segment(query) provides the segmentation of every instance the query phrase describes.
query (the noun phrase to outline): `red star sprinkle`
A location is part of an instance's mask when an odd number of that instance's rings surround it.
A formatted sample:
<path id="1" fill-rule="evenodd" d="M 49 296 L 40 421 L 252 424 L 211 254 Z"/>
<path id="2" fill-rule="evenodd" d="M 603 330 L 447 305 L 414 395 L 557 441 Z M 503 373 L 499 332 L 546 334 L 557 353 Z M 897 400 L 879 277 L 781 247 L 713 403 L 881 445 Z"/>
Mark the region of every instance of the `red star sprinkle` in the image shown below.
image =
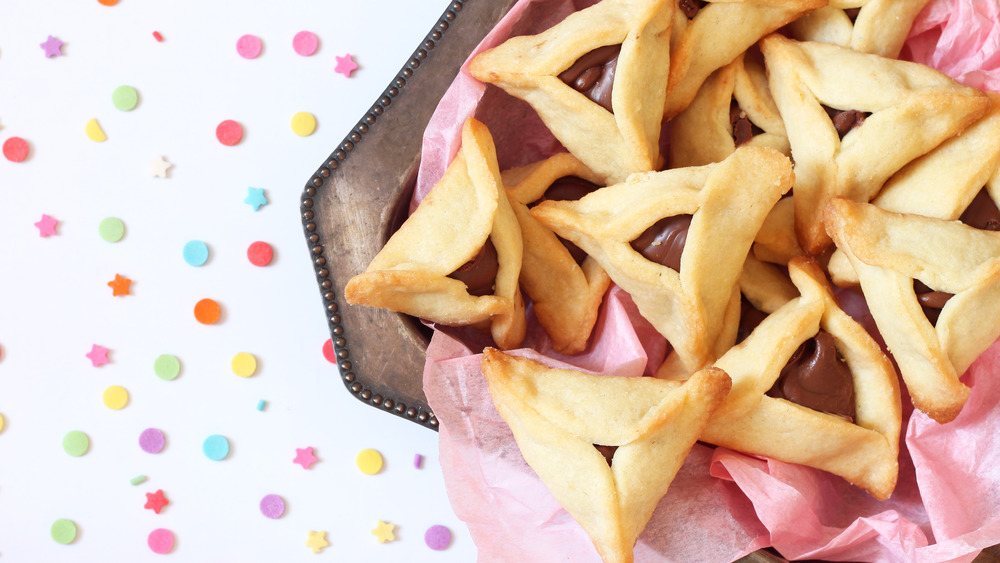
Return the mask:
<path id="1" fill-rule="evenodd" d="M 39 229 L 39 235 L 42 237 L 49 237 L 57 234 L 56 231 L 57 220 L 43 213 L 41 220 L 33 224 Z"/>
<path id="2" fill-rule="evenodd" d="M 157 514 L 159 514 L 163 507 L 170 503 L 164 496 L 162 490 L 158 490 L 154 493 L 146 493 L 147 502 L 145 503 L 144 508 L 153 510 Z"/>
<path id="3" fill-rule="evenodd" d="M 109 349 L 94 343 L 90 352 L 86 354 L 86 357 L 90 359 L 94 367 L 99 367 L 109 363 L 108 355 Z"/>
<path id="4" fill-rule="evenodd" d="M 317 458 L 313 454 L 313 447 L 308 447 L 302 449 L 296 448 L 296 456 L 293 460 L 293 462 L 301 465 L 305 469 L 310 469 L 312 464 L 316 462 Z"/>
<path id="5" fill-rule="evenodd" d="M 115 279 L 107 284 L 107 285 L 113 289 L 113 296 L 119 296 L 130 295 L 129 287 L 132 280 L 119 274 L 115 274 Z"/>
<path id="6" fill-rule="evenodd" d="M 348 53 L 344 56 L 335 56 L 337 63 L 335 68 L 335 72 L 343 74 L 346 77 L 350 77 L 352 72 L 358 68 L 358 66 L 354 61 L 352 55 Z"/>

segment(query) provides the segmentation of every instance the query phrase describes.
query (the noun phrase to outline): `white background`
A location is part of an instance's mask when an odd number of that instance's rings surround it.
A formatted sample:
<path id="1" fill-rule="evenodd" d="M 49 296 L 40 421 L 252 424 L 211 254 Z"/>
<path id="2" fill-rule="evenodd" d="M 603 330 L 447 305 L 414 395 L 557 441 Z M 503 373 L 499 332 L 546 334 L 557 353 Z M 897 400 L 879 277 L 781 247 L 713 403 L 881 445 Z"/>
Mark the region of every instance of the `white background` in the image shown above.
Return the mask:
<path id="1" fill-rule="evenodd" d="M 363 404 L 351 396 L 320 350 L 329 333 L 297 210 L 305 182 L 380 95 L 449 4 L 446 0 L 232 2 L 123 0 L 111 8 L 92 0 L 0 1 L 0 143 L 15 135 L 30 142 L 30 158 L 17 164 L 0 157 L 0 416 L 0 561 L 472 561 L 476 547 L 449 505 L 438 464 L 436 433 Z M 193 305 L 206 296 L 219 301 L 225 313 L 219 325 L 203 326 L 193 319 Z M 386 463 L 381 473 L 370 477 L 357 470 L 354 456 L 365 447 L 381 451 Z M 202 441 L 211 434 L 224 434 L 233 446 L 228 459 L 213 462 L 202 454 Z M 215 139 L 215 126 L 226 118 L 241 122 L 246 134 L 237 146 L 225 147 Z M 449 527 L 455 538 L 446 551 L 432 551 L 423 543 L 424 530 L 437 523 Z M 182 375 L 170 382 L 154 376 L 153 360 L 169 352 L 182 360 Z M 150 530 L 166 527 L 176 535 L 175 549 L 164 557 L 145 545 Z M 73 519 L 80 531 L 74 543 L 63 546 L 50 539 L 50 525 L 59 518 Z M 62 437 L 77 429 L 90 437 L 90 452 L 76 459 L 62 451 Z M 124 240 L 112 244 L 98 237 L 98 224 L 104 217 L 119 217 L 127 226 Z M 149 426 L 164 431 L 168 443 L 159 455 L 142 452 L 137 437 Z M 211 250 L 207 265 L 192 268 L 181 257 L 189 240 L 204 240 Z M 113 107 L 110 94 L 121 84 L 136 87 L 141 101 L 128 113 Z M 292 37 L 301 30 L 314 31 L 321 43 L 317 53 L 306 58 L 292 51 Z M 256 375 L 245 379 L 232 374 L 230 362 L 237 352 L 249 352 L 259 360 Z M 234 45 L 243 33 L 261 37 L 265 49 L 256 60 L 241 59 Z M 259 239 L 276 249 L 271 266 L 251 266 L 245 249 Z M 261 516 L 257 503 L 267 493 L 283 496 L 288 509 L 274 521 Z M 130 403 L 118 412 L 104 406 L 101 393 L 110 385 L 122 385 L 130 393 Z M 312 112 L 319 122 L 315 134 L 299 138 L 289 128 L 293 113 Z M 379 545 L 371 531 L 380 519 L 396 525 L 396 541 Z M 144 507 L 146 493 L 162 489 L 171 503 L 158 515 Z M 330 546 L 317 556 L 305 545 L 309 530 L 326 531 Z M 309 471 L 292 462 L 296 448 L 314 447 L 319 460 Z M 107 284 L 117 273 L 132 279 L 131 295 L 115 298 Z M 244 202 L 248 187 L 263 188 L 270 203 L 256 212 Z M 94 368 L 86 355 L 95 343 L 110 348 L 110 364 Z M 336 57 L 352 54 L 360 67 L 350 78 L 334 72 Z M 57 236 L 42 238 L 34 224 L 45 213 L 58 220 Z M 50 34 L 63 41 L 62 57 L 46 58 L 40 45 Z M 166 179 L 153 177 L 148 163 L 161 155 L 174 165 Z M 83 126 L 96 117 L 108 138 L 101 144 L 87 139 Z M 415 453 L 425 456 L 423 469 L 412 467 Z M 142 485 L 129 484 L 138 474 L 149 477 Z"/>

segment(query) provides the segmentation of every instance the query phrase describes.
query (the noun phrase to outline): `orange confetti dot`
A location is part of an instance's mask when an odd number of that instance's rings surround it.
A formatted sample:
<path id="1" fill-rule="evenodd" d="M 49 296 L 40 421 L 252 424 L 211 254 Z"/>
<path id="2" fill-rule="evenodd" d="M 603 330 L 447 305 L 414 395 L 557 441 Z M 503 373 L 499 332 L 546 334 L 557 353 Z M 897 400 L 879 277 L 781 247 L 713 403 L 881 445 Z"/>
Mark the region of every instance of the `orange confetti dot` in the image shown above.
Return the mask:
<path id="1" fill-rule="evenodd" d="M 132 280 L 119 274 L 115 274 L 115 279 L 106 284 L 113 289 L 113 296 L 119 296 L 130 295 L 130 284 Z"/>
<path id="2" fill-rule="evenodd" d="M 113 6 L 117 4 L 119 0 L 98 0 L 99 3 L 105 6 Z"/>
<path id="3" fill-rule="evenodd" d="M 216 323 L 221 318 L 221 307 L 216 301 L 207 298 L 201 300 L 195 305 L 194 312 L 195 317 L 200 323 L 208 325 Z"/>

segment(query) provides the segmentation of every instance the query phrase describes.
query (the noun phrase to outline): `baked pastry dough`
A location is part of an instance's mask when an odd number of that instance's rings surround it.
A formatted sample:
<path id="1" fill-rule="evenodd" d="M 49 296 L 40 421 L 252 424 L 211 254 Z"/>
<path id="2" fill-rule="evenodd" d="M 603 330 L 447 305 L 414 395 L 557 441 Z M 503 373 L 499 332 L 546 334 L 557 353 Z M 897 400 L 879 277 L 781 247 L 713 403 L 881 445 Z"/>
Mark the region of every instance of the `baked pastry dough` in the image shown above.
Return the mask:
<path id="1" fill-rule="evenodd" d="M 713 415 L 701 437 L 703 441 L 740 451 L 820 469 L 840 476 L 879 499 L 887 499 L 894 489 L 898 473 L 898 444 L 901 421 L 900 391 L 895 370 L 877 344 L 861 326 L 840 309 L 819 264 L 811 258 L 797 256 L 788 264 L 789 275 L 801 294 L 767 316 L 744 341 L 732 348 L 713 365 L 731 374 L 733 384 L 730 394 Z M 848 366 L 854 386 L 854 421 L 768 395 L 789 359 L 803 343 L 817 335 L 820 330 L 832 335 L 836 350 Z"/>
<path id="2" fill-rule="evenodd" d="M 688 106 L 707 77 L 716 70 L 728 64 L 763 37 L 808 12 L 827 4 L 827 0 L 745 0 L 734 2 L 721 1 L 709 2 L 690 17 L 681 9 L 676 10 L 670 40 L 671 45 L 669 85 L 665 102 L 664 119 L 671 119 Z"/>
<path id="3" fill-rule="evenodd" d="M 808 254 L 818 255 L 830 246 L 830 240 L 821 223 L 822 205 L 833 196 L 866 202 L 875 196 L 889 177 L 909 162 L 961 131 L 984 114 L 990 105 L 985 93 L 961 85 L 939 72 L 923 65 L 856 52 L 839 46 L 815 42 L 798 42 L 773 33 L 761 41 L 772 94 L 783 119 L 795 163 L 796 183 L 794 187 L 795 225 L 800 244 Z M 842 138 L 824 106 L 847 112 L 863 121 L 849 130 Z"/>
<path id="4" fill-rule="evenodd" d="M 482 367 L 494 404 L 511 429 L 523 457 L 561 505 L 584 528 L 605 562 L 632 562 L 634 544 L 704 427 L 707 418 L 728 393 L 731 381 L 722 370 L 710 368 L 697 373 L 679 387 L 669 382 L 647 377 L 622 377 L 595 375 L 572 370 L 550 368 L 529 359 L 510 356 L 489 347 L 483 352 Z M 617 447 L 610 462 L 594 445 Z"/>
<path id="5" fill-rule="evenodd" d="M 365 271 L 349 280 L 344 293 L 347 302 L 387 309 L 448 326 L 478 325 L 488 329 L 498 347 L 509 349 L 519 345 L 526 331 L 524 307 L 518 283 L 522 257 L 521 233 L 501 182 L 492 138 L 486 127 L 473 118 L 463 123 L 461 148 L 443 176 L 373 259 Z M 489 240 L 496 251 L 498 267 L 492 293 L 480 296 L 471 294 L 465 283 L 448 276 L 476 257 Z"/>
<path id="6" fill-rule="evenodd" d="M 992 107 L 986 115 L 959 135 L 946 141 L 931 151 L 910 163 L 887 181 L 883 190 L 870 202 L 885 210 L 900 213 L 908 213 L 948 220 L 959 220 L 983 188 L 995 204 L 1000 204 L 1000 114 L 1000 94 L 989 92 Z M 858 284 L 857 276 L 843 252 L 837 249 L 831 256 L 828 268 L 834 283 L 843 286 Z"/>
<path id="7" fill-rule="evenodd" d="M 669 35 L 675 0 L 604 0 L 567 16 L 562 22 L 537 35 L 512 37 L 500 45 L 474 56 L 468 68 L 475 78 L 500 87 L 510 94 L 529 103 L 558 140 L 573 154 L 610 183 L 623 181 L 629 173 L 657 169 L 662 161 L 659 150 L 662 111 L 669 69 Z M 599 48 L 620 45 L 611 96 L 611 112 L 563 81 L 559 76 L 581 58 Z"/>
<path id="8" fill-rule="evenodd" d="M 1000 334 L 1000 233 L 980 230 L 958 222 L 885 211 L 871 204 L 863 204 L 838 198 L 828 204 L 824 213 L 827 227 L 838 248 L 844 251 L 857 274 L 873 318 L 897 364 L 915 407 L 939 422 L 948 422 L 958 415 L 970 392 L 958 379 L 972 363 Z M 915 279 L 936 291 L 954 294 L 942 308 L 936 324 L 932 324 L 921 307 L 914 289 Z"/>
<path id="9" fill-rule="evenodd" d="M 558 180 L 572 176 L 596 185 L 602 180 L 581 162 L 569 153 L 560 153 L 536 163 L 502 172 L 501 177 L 507 189 L 508 197 L 520 227 L 524 247 L 520 279 L 524 292 L 531 298 L 535 315 L 550 337 L 556 351 L 566 354 L 580 353 L 586 348 L 604 296 L 610 284 L 610 278 L 595 260 L 587 255 L 579 264 L 570 251 L 553 232 L 541 224 L 529 213 L 528 206 L 544 198 L 547 190 Z"/>
<path id="10" fill-rule="evenodd" d="M 830 4 L 791 22 L 785 31 L 787 35 L 795 39 L 836 44 L 856 51 L 874 54 L 890 58 L 897 58 L 917 15 L 929 0 L 831 0 Z"/>
<path id="11" fill-rule="evenodd" d="M 720 163 L 633 175 L 627 182 L 603 188 L 577 201 L 545 201 L 531 210 L 531 214 L 562 237 L 573 242 L 597 260 L 617 285 L 630 294 L 639 311 L 674 347 L 666 360 L 676 374 L 685 375 L 707 366 L 732 345 L 735 339 L 735 322 L 725 321 L 738 318 L 740 305 L 737 283 L 752 241 L 772 205 L 791 187 L 793 175 L 789 159 L 775 150 L 759 147 L 741 147 Z M 646 258 L 630 244 L 662 219 L 682 215 L 692 215 L 677 270 Z"/>

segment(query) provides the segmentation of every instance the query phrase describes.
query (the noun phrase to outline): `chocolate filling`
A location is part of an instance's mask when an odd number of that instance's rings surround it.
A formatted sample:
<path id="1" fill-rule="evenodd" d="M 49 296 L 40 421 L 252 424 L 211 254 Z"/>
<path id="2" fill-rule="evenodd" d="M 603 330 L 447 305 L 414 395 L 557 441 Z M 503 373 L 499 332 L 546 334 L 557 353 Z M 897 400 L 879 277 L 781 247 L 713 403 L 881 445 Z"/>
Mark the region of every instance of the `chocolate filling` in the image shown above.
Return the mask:
<path id="1" fill-rule="evenodd" d="M 917 279 L 914 279 L 913 286 L 917 299 L 930 323 L 936 326 L 941 311 L 953 294 L 934 290 Z"/>
<path id="2" fill-rule="evenodd" d="M 738 147 L 750 141 L 756 135 L 764 132 L 750 121 L 745 111 L 742 110 L 737 101 L 732 99 L 730 109 L 730 123 L 732 128 L 732 132 L 735 142 L 735 146 Z"/>
<path id="3" fill-rule="evenodd" d="M 692 219 L 692 215 L 678 215 L 661 219 L 648 228 L 638 237 L 631 242 L 631 247 L 649 260 L 680 271 L 681 257 L 686 243 L 687 233 Z"/>
<path id="4" fill-rule="evenodd" d="M 852 23 L 855 23 L 861 9 L 860 7 L 855 7 L 857 8 L 852 8 L 844 9 L 844 13 L 845 13 Z"/>
<path id="5" fill-rule="evenodd" d="M 499 267 L 497 251 L 488 237 L 486 242 L 475 257 L 464 264 L 448 276 L 466 284 L 469 293 L 475 297 L 493 294 L 495 282 Z"/>
<path id="6" fill-rule="evenodd" d="M 830 117 L 841 139 L 854 128 L 862 125 L 867 117 L 872 114 L 864 112 L 856 110 L 839 110 L 827 106 L 823 106 Z"/>
<path id="7" fill-rule="evenodd" d="M 990 196 L 985 188 L 980 190 L 969 206 L 963 213 L 959 219 L 963 223 L 967 225 L 981 230 L 994 231 L 1000 231 L 1000 211 Z"/>
<path id="8" fill-rule="evenodd" d="M 612 466 L 613 457 L 618 447 L 619 446 L 607 446 L 594 444 L 595 448 L 604 456 L 609 466 Z"/>
<path id="9" fill-rule="evenodd" d="M 576 90 L 582 93 L 592 100 L 613 113 L 612 102 L 612 94 L 618 56 L 622 45 L 610 45 L 598 48 L 582 56 L 569 68 L 558 75 L 559 79 Z"/>
<path id="10" fill-rule="evenodd" d="M 689 20 L 697 16 L 701 9 L 705 7 L 708 3 L 706 0 L 679 0 L 678 7 Z"/>
<path id="11" fill-rule="evenodd" d="M 578 200 L 601 187 L 596 184 L 575 176 L 565 176 L 554 181 L 539 200 L 528 206 L 532 207 L 546 200 L 561 201 L 573 201 Z M 581 264 L 587 256 L 585 252 L 572 242 L 562 238 L 558 237 L 570 253 L 577 264 Z"/>

